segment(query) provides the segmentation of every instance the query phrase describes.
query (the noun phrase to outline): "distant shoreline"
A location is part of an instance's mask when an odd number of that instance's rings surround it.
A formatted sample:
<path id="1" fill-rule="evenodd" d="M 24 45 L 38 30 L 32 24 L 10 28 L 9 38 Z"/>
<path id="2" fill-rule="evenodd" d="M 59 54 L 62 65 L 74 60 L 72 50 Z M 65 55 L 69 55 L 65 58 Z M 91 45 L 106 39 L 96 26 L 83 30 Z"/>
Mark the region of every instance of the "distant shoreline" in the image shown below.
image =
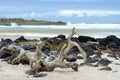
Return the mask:
<path id="1" fill-rule="evenodd" d="M 20 18 L 0 18 L 0 25 L 10 26 L 13 25 L 11 26 L 18 25 L 66 25 L 66 22 L 58 21 L 57 22 L 53 21 L 41 20 L 33 20 L 35 19 L 28 20 Z"/>

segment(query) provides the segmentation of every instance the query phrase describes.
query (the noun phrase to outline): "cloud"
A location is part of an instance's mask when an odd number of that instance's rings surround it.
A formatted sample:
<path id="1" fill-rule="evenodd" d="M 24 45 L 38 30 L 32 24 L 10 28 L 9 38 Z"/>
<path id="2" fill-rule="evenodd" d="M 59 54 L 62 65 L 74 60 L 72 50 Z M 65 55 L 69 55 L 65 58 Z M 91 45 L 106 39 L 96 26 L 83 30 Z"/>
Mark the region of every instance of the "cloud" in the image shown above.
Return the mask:
<path id="1" fill-rule="evenodd" d="M 41 14 L 36 12 L 32 12 L 30 13 L 16 13 L 12 14 L 0 15 L 1 16 L 13 18 L 30 18 L 28 17 L 32 18 L 41 17 L 43 15 Z"/>
<path id="2" fill-rule="evenodd" d="M 90 10 L 62 10 L 58 12 L 58 15 L 64 17 L 74 17 L 72 16 L 77 17 L 83 17 L 88 16 L 86 17 L 99 16 L 105 16 L 116 15 L 120 15 L 120 11 L 104 11 Z"/>
<path id="3" fill-rule="evenodd" d="M 30 17 L 37 17 L 41 16 L 39 13 L 33 12 L 31 14 L 30 12 Z"/>
<path id="4" fill-rule="evenodd" d="M 3 16 L 6 17 L 15 18 L 19 18 L 34 19 L 48 19 L 53 18 L 53 17 L 57 19 L 60 18 L 67 18 L 65 19 L 69 18 L 73 18 L 73 20 L 76 16 L 76 18 L 80 18 L 89 17 L 87 18 L 92 17 L 104 17 L 117 16 L 115 15 L 120 16 L 120 11 L 107 11 L 93 10 L 57 10 L 59 11 L 54 11 L 40 12 L 31 12 L 25 13 L 7 14 Z M 4 15 L 0 15 L 1 17 Z"/>
<path id="5" fill-rule="evenodd" d="M 34 19 L 47 18 L 53 16 L 55 16 L 56 12 L 30 12 L 26 13 L 18 13 L 12 14 L 0 15 L 0 17 L 4 17 L 3 16 L 5 17 L 12 18 L 23 18 L 30 19 Z M 57 18 L 57 15 L 56 16 Z"/>

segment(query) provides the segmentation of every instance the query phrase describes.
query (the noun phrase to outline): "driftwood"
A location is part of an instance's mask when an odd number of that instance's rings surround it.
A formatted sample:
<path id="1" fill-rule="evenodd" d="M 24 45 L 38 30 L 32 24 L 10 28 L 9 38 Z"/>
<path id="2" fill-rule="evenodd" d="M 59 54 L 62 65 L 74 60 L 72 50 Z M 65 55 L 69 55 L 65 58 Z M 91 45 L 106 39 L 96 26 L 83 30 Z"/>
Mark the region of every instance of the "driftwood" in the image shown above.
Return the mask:
<path id="1" fill-rule="evenodd" d="M 71 42 L 71 38 L 74 34 L 75 32 L 73 27 L 72 33 L 69 35 L 68 39 L 69 43 L 67 47 L 66 46 L 66 45 L 63 46 L 60 53 L 59 57 L 54 60 L 55 61 L 48 62 L 47 60 L 43 60 L 39 58 L 38 60 L 37 58 L 34 64 L 35 65 L 31 67 L 32 70 L 36 72 L 47 71 L 53 71 L 56 67 L 65 68 L 71 68 L 76 71 L 78 71 L 78 64 L 73 62 L 68 62 L 64 60 L 63 60 L 66 56 L 67 54 L 73 46 L 77 46 L 79 49 L 80 47 L 78 47 L 78 45 L 78 44 L 72 41 Z M 42 52 L 39 52 L 39 56 L 40 54 Z"/>
<path id="2" fill-rule="evenodd" d="M 78 43 L 71 40 L 72 37 L 75 33 L 76 35 L 75 28 L 74 29 L 73 27 L 72 32 L 68 37 L 67 40 L 68 38 L 68 45 L 66 44 L 65 43 L 61 50 L 59 58 L 63 60 L 66 59 L 67 55 L 67 54 L 73 46 L 76 46 L 81 53 L 83 57 L 84 61 L 86 61 L 86 53 Z"/>
<path id="3" fill-rule="evenodd" d="M 12 60 L 12 64 L 20 63 L 20 61 L 26 61 L 30 63 L 31 65 L 34 59 L 39 59 L 40 58 L 41 60 L 42 54 L 41 56 L 42 52 L 41 54 L 41 49 L 43 46 L 43 42 L 38 42 L 36 45 L 36 52 L 32 52 L 25 50 L 21 48 L 19 55 L 14 59 Z"/>
<path id="4" fill-rule="evenodd" d="M 12 56 L 14 57 L 18 56 L 18 55 L 20 51 L 20 47 L 13 44 L 11 45 L 5 46 L 0 49 L 0 53 L 8 53 Z"/>
<path id="5" fill-rule="evenodd" d="M 101 50 L 102 52 L 110 54 L 120 54 L 120 51 L 116 51 L 106 50 Z"/>
<path id="6" fill-rule="evenodd" d="M 55 59 L 56 60 L 50 62 L 46 60 L 47 59 L 42 60 L 42 54 L 43 54 L 41 50 L 42 46 L 43 48 L 44 43 L 42 42 L 38 42 L 36 46 L 36 52 L 34 54 L 26 51 L 25 50 L 21 50 L 21 51 L 18 57 L 13 60 L 12 62 L 13 64 L 20 61 L 20 60 L 23 56 L 27 56 L 28 60 L 29 58 L 31 69 L 36 72 L 47 71 L 53 71 L 56 67 L 65 68 L 71 68 L 76 71 L 78 71 L 78 64 L 74 62 L 68 62 L 65 60 L 67 56 L 68 53 L 73 46 L 76 46 L 81 52 L 83 56 L 84 60 L 86 60 L 86 54 L 84 50 L 82 49 L 78 43 L 71 40 L 72 37 L 75 33 L 75 27 L 74 29 L 73 27 L 72 32 L 68 37 L 68 45 L 65 44 L 61 49 L 59 57 Z"/>
<path id="7" fill-rule="evenodd" d="M 45 61 L 44 62 L 39 60 L 38 63 L 42 65 L 39 65 L 39 69 L 37 69 L 38 72 L 43 71 L 52 71 L 55 70 L 53 69 L 57 67 L 64 68 L 72 68 L 73 70 L 78 71 L 78 64 L 73 62 L 68 62 L 63 59 L 66 59 L 68 53 L 73 46 L 76 46 L 81 52 L 85 61 L 86 61 L 86 54 L 84 50 L 82 49 L 78 43 L 71 40 L 72 37 L 75 33 L 75 27 L 74 29 L 73 27 L 72 32 L 68 37 L 68 45 L 65 44 L 61 49 L 61 50 L 60 54 L 58 58 L 51 62 Z"/>
<path id="8" fill-rule="evenodd" d="M 41 50 L 44 45 L 45 44 L 41 41 L 37 43 L 36 46 L 36 52 L 34 56 L 32 56 L 32 58 L 30 60 L 30 66 L 33 71 L 38 72 L 38 71 L 41 67 L 42 64 L 40 63 L 44 62 L 42 60 L 42 56 L 43 52 Z"/>
<path id="9" fill-rule="evenodd" d="M 44 45 L 44 43 L 42 42 L 38 42 L 36 45 L 36 52 L 25 51 L 24 49 L 21 49 L 20 53 L 16 58 L 12 60 L 12 64 L 15 64 L 20 63 L 21 60 L 28 61 L 29 61 L 30 66 L 31 68 L 34 72 L 49 71 L 53 71 L 56 67 L 65 68 L 69 68 L 70 67 L 76 71 L 77 71 L 77 69 L 78 65 L 74 63 L 66 62 L 62 62 L 57 59 L 56 60 L 52 62 L 48 62 L 47 60 L 42 60 L 42 54 L 43 54 L 41 50 L 41 49 Z"/>

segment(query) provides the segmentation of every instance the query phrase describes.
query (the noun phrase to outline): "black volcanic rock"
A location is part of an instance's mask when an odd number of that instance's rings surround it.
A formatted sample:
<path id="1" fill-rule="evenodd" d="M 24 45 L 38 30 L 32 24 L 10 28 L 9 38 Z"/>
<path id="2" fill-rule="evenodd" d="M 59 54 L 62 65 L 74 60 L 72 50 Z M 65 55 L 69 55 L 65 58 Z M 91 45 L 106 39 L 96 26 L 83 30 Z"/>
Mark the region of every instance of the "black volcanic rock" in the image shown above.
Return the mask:
<path id="1" fill-rule="evenodd" d="M 23 45 L 22 48 L 26 50 L 36 49 L 36 46 L 35 45 L 27 44 L 28 45 Z"/>
<path id="2" fill-rule="evenodd" d="M 46 43 L 42 48 L 43 53 L 47 55 L 49 55 L 50 49 L 50 48 Z"/>
<path id="3" fill-rule="evenodd" d="M 100 66 L 106 66 L 110 64 L 112 62 L 110 60 L 106 59 L 100 59 L 102 60 L 98 61 L 97 65 L 96 66 L 102 65 Z"/>
<path id="4" fill-rule="evenodd" d="M 78 38 L 79 42 L 86 42 L 91 41 L 95 42 L 97 40 L 95 38 L 87 36 L 79 36 Z"/>
<path id="5" fill-rule="evenodd" d="M 99 70 L 111 71 L 113 69 L 110 67 L 104 67 L 100 69 Z"/>
<path id="6" fill-rule="evenodd" d="M 32 76 L 34 77 L 43 77 L 48 75 L 45 73 L 37 73 Z"/>
<path id="7" fill-rule="evenodd" d="M 87 58 L 88 57 L 93 55 L 94 54 L 94 50 L 92 49 L 88 46 L 85 46 L 84 44 L 83 48 L 86 53 Z"/>
<path id="8" fill-rule="evenodd" d="M 12 40 L 8 38 L 9 39 L 5 39 L 1 38 L 0 47 L 1 48 L 4 46 L 14 43 L 13 42 Z"/>
<path id="9" fill-rule="evenodd" d="M 94 63 L 98 61 L 98 59 L 89 57 L 88 59 L 87 57 L 86 63 Z"/>
<path id="10" fill-rule="evenodd" d="M 57 38 L 59 38 L 63 40 L 67 39 L 66 38 L 66 36 L 64 35 L 58 35 Z"/>
<path id="11" fill-rule="evenodd" d="M 1 61 L 5 61 L 8 62 L 10 64 L 15 57 L 11 56 L 5 58 Z"/>
<path id="12" fill-rule="evenodd" d="M 12 44 L 13 41 L 12 40 L 8 38 L 9 39 L 5 39 L 4 42 L 11 44 Z"/>
<path id="13" fill-rule="evenodd" d="M 111 48 L 115 49 L 118 48 L 118 44 L 115 42 L 111 42 L 107 44 L 107 46 L 109 49 L 113 49 Z"/>
<path id="14" fill-rule="evenodd" d="M 59 38 L 55 37 L 52 38 L 49 38 L 48 43 L 52 44 L 53 45 L 58 45 L 62 42 L 64 41 Z"/>
<path id="15" fill-rule="evenodd" d="M 73 62 L 77 60 L 77 56 L 73 54 L 68 54 L 66 60 L 70 62 Z"/>
<path id="16" fill-rule="evenodd" d="M 59 44 L 61 41 L 59 38 L 55 37 L 54 36 L 52 43 L 54 45 L 59 45 Z"/>
<path id="17" fill-rule="evenodd" d="M 97 51 L 93 53 L 96 55 L 95 58 L 100 58 L 98 59 L 103 58 L 101 57 L 102 53 L 102 52 L 101 51 Z"/>
<path id="18" fill-rule="evenodd" d="M 80 53 L 77 47 L 75 46 L 72 48 L 71 49 L 67 55 L 67 59 L 66 60 L 70 62 L 72 62 L 76 61 L 78 57 L 76 56 Z"/>
<path id="19" fill-rule="evenodd" d="M 114 47 L 119 46 L 120 44 L 120 39 L 113 35 L 109 35 L 111 36 L 107 36 L 107 37 L 100 40 L 99 39 L 100 45 L 101 45 L 107 46 L 109 43 L 109 47 L 110 47 L 114 45 Z M 111 44 L 110 45 L 110 43 L 111 43 Z"/>
<path id="20" fill-rule="evenodd" d="M 27 70 L 25 73 L 25 74 L 32 75 L 36 74 L 37 73 L 31 70 Z"/>
<path id="21" fill-rule="evenodd" d="M 23 37 L 25 36 L 22 36 L 18 38 L 14 41 L 17 43 L 22 42 L 24 42 L 28 40 Z"/>
<path id="22" fill-rule="evenodd" d="M 6 58 L 10 56 L 12 56 L 8 53 L 0 53 L 0 58 Z"/>

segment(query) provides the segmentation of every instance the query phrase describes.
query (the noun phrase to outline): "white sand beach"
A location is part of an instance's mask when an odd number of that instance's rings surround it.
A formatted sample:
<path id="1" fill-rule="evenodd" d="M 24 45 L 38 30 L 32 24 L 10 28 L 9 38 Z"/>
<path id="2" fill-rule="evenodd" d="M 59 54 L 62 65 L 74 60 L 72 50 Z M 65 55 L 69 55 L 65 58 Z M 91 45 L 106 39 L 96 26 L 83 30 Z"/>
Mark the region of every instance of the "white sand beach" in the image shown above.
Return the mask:
<path id="1" fill-rule="evenodd" d="M 112 68 L 112 70 L 110 71 L 98 70 L 102 67 L 92 67 L 88 66 L 84 65 L 86 66 L 81 66 L 80 65 L 79 70 L 80 71 L 76 72 L 69 68 L 65 69 L 57 68 L 52 72 L 42 72 L 40 73 L 44 73 L 48 75 L 41 77 L 36 77 L 38 78 L 31 76 L 33 75 L 28 75 L 24 73 L 28 70 L 30 70 L 30 66 L 28 65 L 23 65 L 21 64 L 17 65 L 13 65 L 9 64 L 6 62 L 2 61 L 2 58 L 0 61 L 0 79 L 3 80 L 22 80 L 20 79 L 25 80 L 38 80 L 36 79 L 43 80 L 118 80 L 120 78 L 119 74 L 120 76 L 120 61 L 118 60 L 116 60 L 112 58 L 106 58 L 112 61 L 112 63 L 108 66 Z M 78 60 L 77 63 L 81 63 L 83 62 L 82 60 Z M 118 65 L 115 64 L 117 63 Z"/>

